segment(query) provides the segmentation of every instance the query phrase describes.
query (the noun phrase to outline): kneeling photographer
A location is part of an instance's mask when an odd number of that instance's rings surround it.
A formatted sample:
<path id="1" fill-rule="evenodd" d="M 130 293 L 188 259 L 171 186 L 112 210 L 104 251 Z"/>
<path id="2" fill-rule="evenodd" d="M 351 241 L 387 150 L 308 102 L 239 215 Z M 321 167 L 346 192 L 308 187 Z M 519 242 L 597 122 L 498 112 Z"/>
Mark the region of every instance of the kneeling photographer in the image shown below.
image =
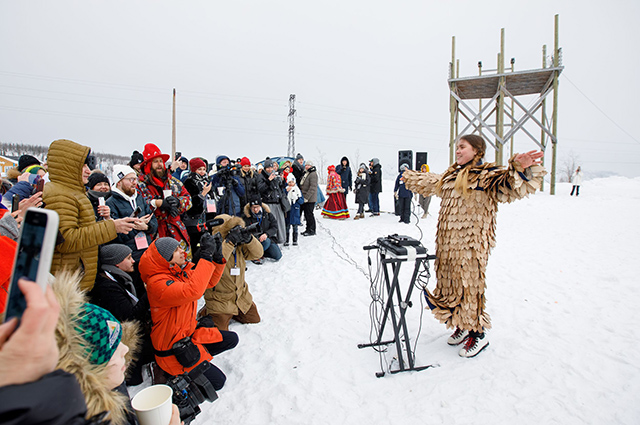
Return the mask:
<path id="1" fill-rule="evenodd" d="M 246 261 L 262 258 L 263 252 L 262 244 L 251 234 L 252 230 L 244 227 L 244 221 L 240 218 L 222 214 L 215 218 L 224 220 L 222 224 L 212 228 L 212 232 L 219 232 L 225 240 L 222 246 L 222 253 L 227 262 L 222 277 L 216 286 L 205 291 L 205 307 L 201 310 L 200 314 L 206 317 L 210 317 L 218 328 L 227 331 L 231 318 L 241 323 L 260 323 L 260 317 L 245 279 Z"/>
<path id="2" fill-rule="evenodd" d="M 261 199 L 258 195 L 254 195 L 244 208 L 244 219 L 246 226 L 255 226 L 256 228 L 253 234 L 261 243 L 264 251 L 264 257 L 270 258 L 278 262 L 282 258 L 282 253 L 277 243 L 277 222 L 274 216 L 271 214 L 269 206 L 263 203 Z M 253 262 L 257 264 L 262 264 L 262 260 L 254 260 Z"/>
<path id="3" fill-rule="evenodd" d="M 236 333 L 218 330 L 210 319 L 197 320 L 197 302 L 206 289 L 216 287 L 225 268 L 225 261 L 222 255 L 222 240 L 220 236 L 205 233 L 200 240 L 200 260 L 196 266 L 186 260 L 184 251 L 175 239 L 166 237 L 158 239 L 151 244 L 141 259 L 139 268 L 142 278 L 147 284 L 147 290 L 153 324 L 151 334 L 151 338 L 155 351 L 157 365 L 169 375 L 176 376 L 189 372 L 198 367 L 204 362 L 210 362 L 213 356 L 235 347 L 239 341 Z M 203 374 L 216 390 L 221 390 L 227 378 L 222 371 L 213 364 Z"/>

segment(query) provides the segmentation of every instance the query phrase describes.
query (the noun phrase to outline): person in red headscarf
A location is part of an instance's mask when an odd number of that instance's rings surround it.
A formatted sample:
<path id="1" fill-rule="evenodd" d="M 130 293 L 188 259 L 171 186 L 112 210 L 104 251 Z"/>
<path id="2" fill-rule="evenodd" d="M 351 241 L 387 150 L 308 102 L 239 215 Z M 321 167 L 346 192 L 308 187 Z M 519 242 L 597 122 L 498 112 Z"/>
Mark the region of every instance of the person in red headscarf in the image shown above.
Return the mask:
<path id="1" fill-rule="evenodd" d="M 323 207 L 322 214 L 325 218 L 340 219 L 345 219 L 350 217 L 346 202 L 345 194 L 345 190 L 342 186 L 340 175 L 336 174 L 336 169 L 334 165 L 330 165 L 328 168 L 328 173 L 329 173 L 327 182 L 326 191 L 328 198 Z"/>
<path id="2" fill-rule="evenodd" d="M 151 207 L 158 222 L 158 237 L 171 237 L 178 241 L 181 247 L 185 252 L 189 261 L 193 257 L 188 232 L 185 225 L 181 219 L 181 215 L 191 208 L 192 204 L 191 197 L 181 181 L 171 176 L 165 164 L 169 159 L 169 155 L 163 154 L 155 144 L 150 143 L 145 145 L 143 153 L 144 160 L 141 166 L 143 178 L 138 184 L 138 189 L 146 201 Z"/>

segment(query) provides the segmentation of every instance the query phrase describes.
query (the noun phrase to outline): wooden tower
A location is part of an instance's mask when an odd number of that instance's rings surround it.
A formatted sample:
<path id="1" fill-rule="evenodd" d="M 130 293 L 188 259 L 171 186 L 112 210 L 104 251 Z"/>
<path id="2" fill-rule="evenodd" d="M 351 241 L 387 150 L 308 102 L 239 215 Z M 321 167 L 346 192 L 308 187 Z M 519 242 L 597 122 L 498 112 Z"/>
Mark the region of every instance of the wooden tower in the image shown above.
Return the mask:
<path id="1" fill-rule="evenodd" d="M 502 166 L 504 145 L 510 141 L 513 155 L 513 136 L 519 132 L 526 134 L 546 154 L 546 148 L 550 139 L 552 147 L 551 184 L 550 193 L 555 195 L 557 140 L 558 80 L 563 69 L 559 44 L 559 15 L 555 15 L 554 36 L 554 48 L 551 66 L 547 68 L 546 44 L 543 48 L 542 68 L 538 69 L 519 71 L 514 71 L 515 59 L 511 58 L 511 70 L 505 70 L 504 52 L 504 27 L 501 31 L 501 40 L 496 69 L 482 70 L 482 62 L 478 62 L 479 76 L 459 78 L 459 64 L 455 57 L 455 35 L 452 39 L 452 57 L 448 82 L 450 90 L 450 163 L 454 162 L 455 146 L 459 136 L 470 133 L 481 134 L 495 150 L 495 162 Z M 537 95 L 531 106 L 526 106 L 517 98 L 526 95 Z M 547 117 L 546 98 L 553 92 L 553 101 L 551 119 Z M 535 123 L 540 129 L 540 134 L 536 136 L 523 125 L 530 122 Z M 464 118 L 462 127 L 459 118 Z"/>

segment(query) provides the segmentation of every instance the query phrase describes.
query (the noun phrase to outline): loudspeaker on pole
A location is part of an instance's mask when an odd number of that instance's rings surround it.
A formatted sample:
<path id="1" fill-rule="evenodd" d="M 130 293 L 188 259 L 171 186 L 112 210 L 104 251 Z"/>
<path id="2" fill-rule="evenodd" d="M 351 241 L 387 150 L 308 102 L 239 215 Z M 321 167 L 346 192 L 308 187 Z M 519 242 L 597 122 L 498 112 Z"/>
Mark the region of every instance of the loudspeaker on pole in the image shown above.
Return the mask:
<path id="1" fill-rule="evenodd" d="M 420 171 L 421 168 L 423 164 L 428 164 L 427 157 L 428 159 L 428 153 L 426 152 L 416 152 L 416 170 Z"/>
<path id="2" fill-rule="evenodd" d="M 408 169 L 413 169 L 413 151 L 411 150 L 400 150 L 402 151 L 398 151 L 398 172 L 400 172 L 400 168 L 402 164 L 406 164 L 410 168 Z"/>

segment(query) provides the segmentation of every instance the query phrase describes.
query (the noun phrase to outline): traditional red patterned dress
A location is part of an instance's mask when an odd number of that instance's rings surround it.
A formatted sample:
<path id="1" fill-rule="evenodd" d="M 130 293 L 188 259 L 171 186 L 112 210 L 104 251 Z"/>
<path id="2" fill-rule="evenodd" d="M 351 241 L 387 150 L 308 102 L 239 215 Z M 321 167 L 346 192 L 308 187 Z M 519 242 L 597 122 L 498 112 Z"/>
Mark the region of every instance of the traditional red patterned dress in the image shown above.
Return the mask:
<path id="1" fill-rule="evenodd" d="M 350 217 L 346 202 L 345 191 L 342 187 L 340 176 L 335 171 L 335 166 L 332 165 L 328 167 L 329 173 L 326 190 L 328 198 L 323 207 L 322 215 L 328 218 L 337 219 L 345 219 Z"/>

